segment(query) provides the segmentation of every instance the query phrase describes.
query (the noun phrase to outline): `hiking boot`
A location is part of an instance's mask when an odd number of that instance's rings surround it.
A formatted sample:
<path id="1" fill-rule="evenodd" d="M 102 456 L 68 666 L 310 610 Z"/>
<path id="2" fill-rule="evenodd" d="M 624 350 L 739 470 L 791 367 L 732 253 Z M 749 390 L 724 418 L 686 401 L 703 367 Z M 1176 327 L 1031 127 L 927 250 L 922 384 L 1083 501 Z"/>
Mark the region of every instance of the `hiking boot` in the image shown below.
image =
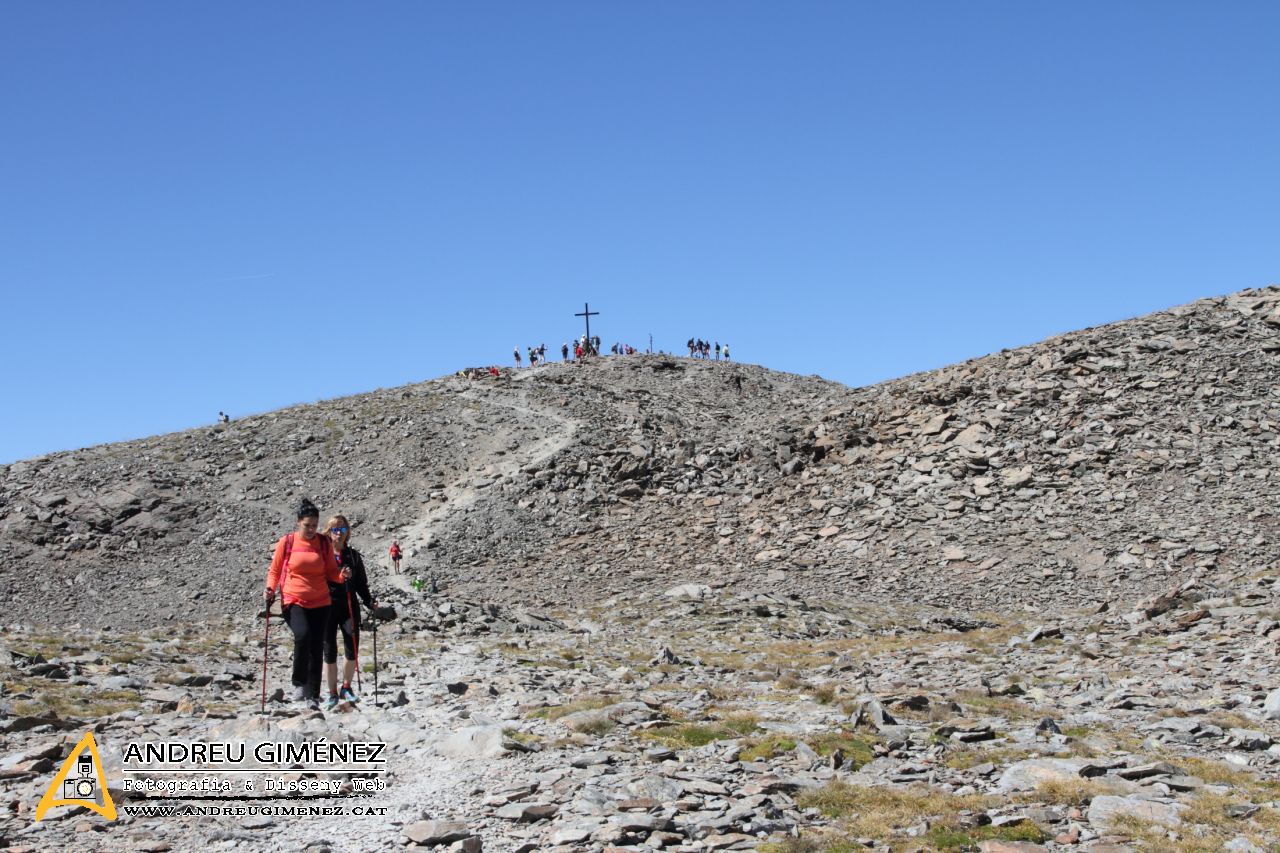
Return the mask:
<path id="1" fill-rule="evenodd" d="M 337 707 L 341 701 L 338 695 L 334 694 L 331 694 L 326 701 L 324 706 L 324 710 L 331 711 Z"/>
<path id="2" fill-rule="evenodd" d="M 343 685 L 338 694 L 341 700 L 352 703 L 356 703 L 359 701 L 359 697 L 353 692 L 349 685 Z"/>
<path id="3" fill-rule="evenodd" d="M 298 686 L 295 686 L 292 697 L 294 702 L 304 702 L 308 697 L 308 689 L 306 685 L 302 685 Z"/>
<path id="4" fill-rule="evenodd" d="M 307 699 L 305 705 L 307 710 L 314 711 L 319 711 L 321 706 L 318 697 L 314 697 Z"/>

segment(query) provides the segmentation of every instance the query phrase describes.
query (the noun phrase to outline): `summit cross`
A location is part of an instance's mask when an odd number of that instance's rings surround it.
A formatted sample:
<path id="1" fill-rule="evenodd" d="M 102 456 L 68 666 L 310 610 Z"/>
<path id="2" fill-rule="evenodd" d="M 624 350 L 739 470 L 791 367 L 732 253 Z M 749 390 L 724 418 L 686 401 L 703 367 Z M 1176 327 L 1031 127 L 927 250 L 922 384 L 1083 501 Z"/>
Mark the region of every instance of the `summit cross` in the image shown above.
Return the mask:
<path id="1" fill-rule="evenodd" d="M 584 303 L 584 312 L 577 313 L 573 316 L 580 316 L 584 317 L 586 328 L 586 337 L 588 342 L 592 341 L 590 330 L 590 316 L 598 316 L 600 312 L 591 312 L 589 309 L 589 303 Z"/>

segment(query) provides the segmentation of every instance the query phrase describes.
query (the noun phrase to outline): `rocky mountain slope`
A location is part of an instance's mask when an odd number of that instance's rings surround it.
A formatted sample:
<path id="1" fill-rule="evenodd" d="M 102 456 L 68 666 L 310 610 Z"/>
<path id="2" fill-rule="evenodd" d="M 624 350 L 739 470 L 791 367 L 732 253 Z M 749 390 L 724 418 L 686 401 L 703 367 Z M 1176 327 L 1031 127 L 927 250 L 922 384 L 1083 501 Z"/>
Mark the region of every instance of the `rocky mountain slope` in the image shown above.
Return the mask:
<path id="1" fill-rule="evenodd" d="M 11 611 L 0 628 L 0 843 L 9 850 L 242 850 L 659 851 L 891 851 L 1260 853 L 1280 848 L 1280 624 L 1273 505 L 1280 402 L 1269 379 L 1280 350 L 1280 289 L 1262 289 L 1204 301 L 859 390 L 743 365 L 636 356 L 440 380 L 242 419 L 225 426 L 27 460 L 4 468 L 0 482 L 0 581 Z M 321 713 L 285 704 L 292 643 L 274 628 L 264 656 L 259 594 L 270 548 L 302 495 L 353 517 L 377 597 L 400 615 L 360 641 L 364 702 Z M 265 791 L 234 801 L 240 813 L 141 816 L 122 807 L 189 803 L 162 792 L 126 792 L 122 745 L 139 737 L 180 741 L 380 740 L 390 746 L 383 789 L 364 794 L 362 774 L 263 771 L 263 778 L 334 783 L 339 796 L 303 805 L 376 807 L 375 817 L 283 815 Z M 92 726 L 121 817 L 109 823 L 77 808 L 58 808 L 38 823 L 31 816 L 58 763 Z M 392 535 L 407 547 L 406 576 L 379 564 Z M 369 696 L 373 650 L 380 651 L 380 702 Z M 244 775 L 201 770 L 239 785 Z"/>
<path id="2" fill-rule="evenodd" d="M 400 536 L 411 572 L 492 603 L 544 605 L 585 600 L 636 587 L 658 591 L 684 579 L 796 595 L 924 602 L 973 610 L 1111 600 L 1199 576 L 1248 573 L 1276 562 L 1275 471 L 1280 403 L 1270 381 L 1280 349 L 1280 291 L 1270 287 L 1207 300 L 862 389 L 740 365 L 641 355 L 502 372 L 499 379 L 452 377 L 245 418 L 227 425 L 36 458 L 0 467 L 0 553 L 15 620 L 44 624 L 145 625 L 188 616 L 227 615 L 253 606 L 273 541 L 291 526 L 291 509 L 304 494 L 355 519 L 357 544 L 381 559 L 392 536 Z"/>

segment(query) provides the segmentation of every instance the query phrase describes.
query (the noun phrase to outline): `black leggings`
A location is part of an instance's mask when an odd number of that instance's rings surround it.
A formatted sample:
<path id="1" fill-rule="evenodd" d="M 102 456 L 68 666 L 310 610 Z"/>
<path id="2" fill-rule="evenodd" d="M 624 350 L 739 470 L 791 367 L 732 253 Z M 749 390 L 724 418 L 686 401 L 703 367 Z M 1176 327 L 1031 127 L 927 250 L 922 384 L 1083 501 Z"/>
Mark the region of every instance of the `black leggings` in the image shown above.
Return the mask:
<path id="1" fill-rule="evenodd" d="M 352 630 L 348 630 L 347 614 L 344 606 L 341 610 L 336 606 L 332 606 L 327 621 L 324 634 L 323 661 L 328 664 L 336 664 L 337 654 L 337 634 L 340 628 L 343 636 L 344 652 L 344 660 L 355 661 L 357 647 L 354 635 L 359 633 L 359 619 L 357 607 L 357 616 Z"/>
<path id="2" fill-rule="evenodd" d="M 324 632 L 331 607 L 305 608 L 295 604 L 287 608 L 287 621 L 295 639 L 293 659 L 292 683 L 294 687 L 306 686 L 308 698 L 318 698 L 320 694 Z"/>

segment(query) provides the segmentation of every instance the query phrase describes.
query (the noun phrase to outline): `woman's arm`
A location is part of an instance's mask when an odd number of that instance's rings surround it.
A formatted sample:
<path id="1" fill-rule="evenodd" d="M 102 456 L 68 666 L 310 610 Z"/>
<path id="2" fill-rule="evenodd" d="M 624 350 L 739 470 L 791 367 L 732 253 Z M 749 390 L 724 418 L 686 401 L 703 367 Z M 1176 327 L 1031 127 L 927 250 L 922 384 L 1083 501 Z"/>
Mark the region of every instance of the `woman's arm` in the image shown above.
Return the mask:
<path id="1" fill-rule="evenodd" d="M 286 537 L 282 537 L 276 544 L 273 555 L 273 558 L 268 573 L 266 583 L 267 592 L 274 593 L 277 589 L 283 567 L 284 559 Z"/>
<path id="2" fill-rule="evenodd" d="M 358 551 L 351 549 L 352 577 L 353 589 L 367 607 L 373 608 L 374 600 L 369 589 L 367 572 L 362 557 Z"/>

